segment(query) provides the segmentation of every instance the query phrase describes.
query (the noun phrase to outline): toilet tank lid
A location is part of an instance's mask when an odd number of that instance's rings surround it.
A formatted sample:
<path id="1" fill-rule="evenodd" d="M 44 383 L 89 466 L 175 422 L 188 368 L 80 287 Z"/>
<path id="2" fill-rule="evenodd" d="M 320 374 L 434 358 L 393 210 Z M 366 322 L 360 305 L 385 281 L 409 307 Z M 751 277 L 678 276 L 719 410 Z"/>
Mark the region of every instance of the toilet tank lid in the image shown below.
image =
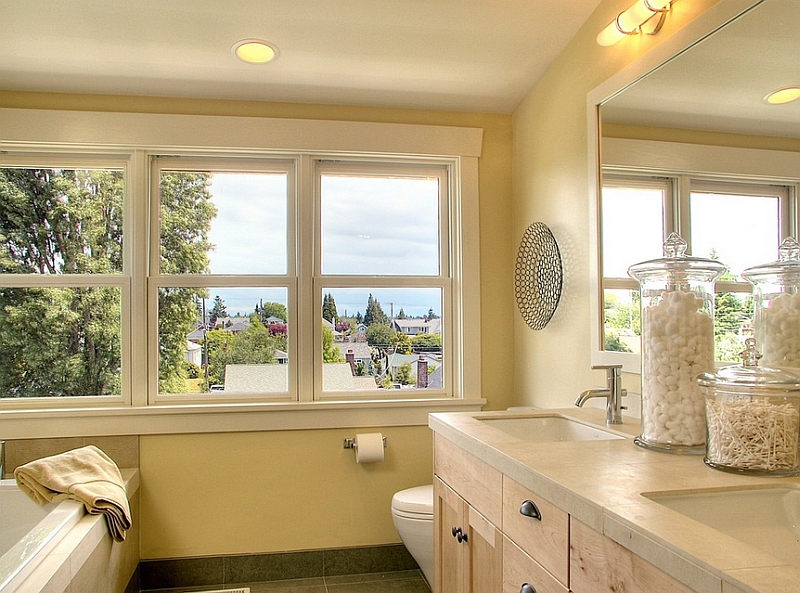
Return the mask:
<path id="1" fill-rule="evenodd" d="M 401 511 L 425 514 L 433 514 L 433 484 L 410 488 L 399 492 L 393 496 L 392 503 L 393 508 Z"/>

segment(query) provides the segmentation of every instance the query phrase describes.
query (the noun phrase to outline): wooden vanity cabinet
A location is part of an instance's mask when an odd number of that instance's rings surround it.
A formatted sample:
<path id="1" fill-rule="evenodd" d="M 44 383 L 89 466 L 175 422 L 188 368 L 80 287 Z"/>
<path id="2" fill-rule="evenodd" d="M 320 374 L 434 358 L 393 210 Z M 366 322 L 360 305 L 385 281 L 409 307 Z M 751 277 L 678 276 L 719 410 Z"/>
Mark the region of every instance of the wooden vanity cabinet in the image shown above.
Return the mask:
<path id="1" fill-rule="evenodd" d="M 434 502 L 435 572 L 433 588 L 435 593 L 499 593 L 502 589 L 502 557 L 503 547 L 502 534 L 498 528 L 502 518 L 502 473 L 460 449 L 445 439 L 437 436 L 435 440 L 434 471 Z"/>
<path id="2" fill-rule="evenodd" d="M 694 593 L 693 590 L 622 546 L 579 521 L 571 517 L 570 528 L 570 568 L 571 590 L 575 593 L 618 593 L 622 591 L 626 593 Z"/>

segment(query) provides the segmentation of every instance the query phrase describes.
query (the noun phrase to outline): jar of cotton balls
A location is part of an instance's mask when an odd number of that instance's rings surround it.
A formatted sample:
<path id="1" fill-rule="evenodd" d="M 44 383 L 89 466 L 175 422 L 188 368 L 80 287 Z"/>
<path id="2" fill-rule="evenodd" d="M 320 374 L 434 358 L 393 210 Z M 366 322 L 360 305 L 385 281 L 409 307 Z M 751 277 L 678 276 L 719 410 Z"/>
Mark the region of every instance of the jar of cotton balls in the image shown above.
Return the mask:
<path id="1" fill-rule="evenodd" d="M 800 246 L 794 238 L 789 237 L 780 245 L 778 261 L 747 269 L 741 275 L 753 285 L 754 307 L 754 335 L 762 356 L 762 365 L 769 367 L 780 367 L 800 368 Z"/>
<path id="2" fill-rule="evenodd" d="M 758 365 L 760 354 L 756 348 L 754 338 L 748 338 L 741 365 L 725 367 L 715 373 L 703 373 L 696 379 L 705 396 L 708 433 L 705 464 L 720 470 L 749 474 L 785 476 L 800 474 L 800 376 L 795 369 L 776 369 Z"/>
<path id="3" fill-rule="evenodd" d="M 714 371 L 714 282 L 728 269 L 716 260 L 692 257 L 685 254 L 687 242 L 675 233 L 671 233 L 664 244 L 664 257 L 635 264 L 627 272 L 640 283 L 641 305 L 641 326 L 642 434 L 634 439 L 637 445 L 656 450 L 677 453 L 704 453 L 707 435 L 704 398 L 695 379 L 700 373 Z"/>

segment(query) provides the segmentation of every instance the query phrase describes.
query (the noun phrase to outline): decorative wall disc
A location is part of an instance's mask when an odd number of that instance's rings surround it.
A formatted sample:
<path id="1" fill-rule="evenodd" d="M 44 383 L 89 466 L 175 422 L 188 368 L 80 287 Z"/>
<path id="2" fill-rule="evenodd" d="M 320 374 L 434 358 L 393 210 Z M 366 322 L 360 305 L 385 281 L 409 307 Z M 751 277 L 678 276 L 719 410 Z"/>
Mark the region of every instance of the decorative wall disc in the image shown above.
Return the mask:
<path id="1" fill-rule="evenodd" d="M 515 290 L 518 307 L 528 326 L 535 330 L 541 330 L 546 326 L 554 314 L 560 300 L 562 285 L 562 266 L 560 253 L 553 234 L 544 223 L 534 222 L 527 229 L 521 241 L 516 261 L 515 280 Z"/>

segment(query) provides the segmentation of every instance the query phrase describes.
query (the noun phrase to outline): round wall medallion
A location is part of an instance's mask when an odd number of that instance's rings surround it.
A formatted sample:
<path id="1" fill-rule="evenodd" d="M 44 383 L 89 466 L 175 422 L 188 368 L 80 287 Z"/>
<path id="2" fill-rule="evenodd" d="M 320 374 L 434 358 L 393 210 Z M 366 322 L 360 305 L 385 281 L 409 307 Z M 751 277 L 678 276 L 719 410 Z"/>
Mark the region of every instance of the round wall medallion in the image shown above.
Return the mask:
<path id="1" fill-rule="evenodd" d="M 515 286 L 516 300 L 521 314 L 528 326 L 535 330 L 541 330 L 546 326 L 554 314 L 559 302 L 562 288 L 562 267 L 559 249 L 552 232 L 544 223 L 534 222 L 527 229 L 521 241 L 516 261 L 515 278 Z"/>

